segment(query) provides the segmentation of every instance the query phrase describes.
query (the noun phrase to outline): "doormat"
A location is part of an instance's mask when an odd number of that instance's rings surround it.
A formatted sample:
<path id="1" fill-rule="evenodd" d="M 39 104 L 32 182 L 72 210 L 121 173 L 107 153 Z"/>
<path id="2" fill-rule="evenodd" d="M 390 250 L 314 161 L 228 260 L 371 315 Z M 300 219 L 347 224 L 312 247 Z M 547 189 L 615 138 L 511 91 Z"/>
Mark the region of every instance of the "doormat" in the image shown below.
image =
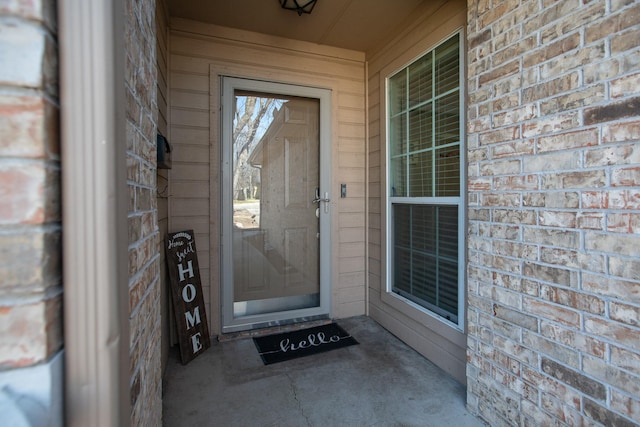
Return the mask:
<path id="1" fill-rule="evenodd" d="M 306 329 L 260 337 L 252 338 L 265 365 L 284 361 L 340 348 L 358 343 L 351 335 L 335 323 L 329 324 Z"/>

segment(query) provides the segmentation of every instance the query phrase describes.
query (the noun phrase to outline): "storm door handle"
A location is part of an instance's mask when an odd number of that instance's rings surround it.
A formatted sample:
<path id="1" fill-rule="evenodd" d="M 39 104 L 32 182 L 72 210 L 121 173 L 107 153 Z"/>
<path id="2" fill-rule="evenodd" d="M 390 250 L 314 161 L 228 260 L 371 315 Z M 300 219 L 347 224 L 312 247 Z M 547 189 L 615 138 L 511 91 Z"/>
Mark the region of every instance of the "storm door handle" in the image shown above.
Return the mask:
<path id="1" fill-rule="evenodd" d="M 319 191 L 316 192 L 316 196 L 312 201 L 312 203 L 316 203 L 318 204 L 322 202 L 324 202 L 325 213 L 328 213 L 329 202 L 331 201 L 329 197 L 328 196 L 328 192 L 324 192 L 324 198 L 319 197 Z"/>

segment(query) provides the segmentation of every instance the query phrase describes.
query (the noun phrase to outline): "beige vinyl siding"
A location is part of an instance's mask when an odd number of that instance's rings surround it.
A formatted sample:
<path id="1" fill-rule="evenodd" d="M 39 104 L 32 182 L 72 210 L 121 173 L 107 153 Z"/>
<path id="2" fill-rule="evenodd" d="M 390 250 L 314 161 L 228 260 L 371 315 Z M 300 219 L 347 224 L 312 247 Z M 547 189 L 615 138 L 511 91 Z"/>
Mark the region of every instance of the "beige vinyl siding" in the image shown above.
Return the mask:
<path id="1" fill-rule="evenodd" d="M 385 297 L 386 289 L 386 242 L 385 217 L 386 213 L 385 164 L 386 160 L 384 79 L 392 73 L 400 69 L 464 25 L 466 21 L 466 3 L 462 1 L 435 1 L 424 5 L 392 40 L 386 45 L 367 53 L 369 73 L 368 78 L 369 145 L 368 149 L 369 199 L 368 249 L 369 255 L 369 315 L 382 325 L 461 382 L 465 383 L 466 347 L 465 334 L 429 315 L 425 314 L 394 298 Z"/>
<path id="2" fill-rule="evenodd" d="M 220 334 L 219 197 L 219 74 L 332 89 L 332 316 L 338 318 L 365 314 L 365 109 L 364 54 L 357 52 L 220 27 L 176 18 L 171 22 L 170 43 L 170 130 L 174 151 L 171 190 L 169 205 L 171 231 L 194 228 L 211 333 Z M 340 186 L 347 183 L 347 198 L 340 199 Z"/>

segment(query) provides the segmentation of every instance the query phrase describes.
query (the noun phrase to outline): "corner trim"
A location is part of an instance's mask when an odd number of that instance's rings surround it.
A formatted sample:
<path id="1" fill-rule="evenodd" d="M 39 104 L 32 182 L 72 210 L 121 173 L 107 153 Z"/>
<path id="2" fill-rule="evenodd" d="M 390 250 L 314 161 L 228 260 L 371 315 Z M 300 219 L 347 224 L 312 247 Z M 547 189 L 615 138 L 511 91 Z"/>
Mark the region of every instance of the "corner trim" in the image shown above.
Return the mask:
<path id="1" fill-rule="evenodd" d="M 84 0 L 58 0 L 60 66 L 63 239 L 65 367 L 65 426 L 126 426 L 130 424 L 129 373 L 127 218 L 127 202 L 124 113 L 124 66 L 123 41 L 125 12 L 122 0 L 106 2 L 88 2 Z"/>

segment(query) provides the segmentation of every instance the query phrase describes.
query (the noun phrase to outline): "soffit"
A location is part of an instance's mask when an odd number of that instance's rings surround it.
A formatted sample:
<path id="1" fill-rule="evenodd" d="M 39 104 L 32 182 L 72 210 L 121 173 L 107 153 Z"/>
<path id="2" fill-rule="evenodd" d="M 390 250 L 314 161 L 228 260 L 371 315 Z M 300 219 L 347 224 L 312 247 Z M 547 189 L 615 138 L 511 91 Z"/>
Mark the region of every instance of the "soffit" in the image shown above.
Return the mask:
<path id="1" fill-rule="evenodd" d="M 282 9 L 278 0 L 168 0 L 170 16 L 194 20 L 217 25 L 309 42 L 365 52 L 377 46 L 396 31 L 401 24 L 408 19 L 419 6 L 433 0 L 318 0 L 312 13 L 298 16 L 296 12 Z"/>

